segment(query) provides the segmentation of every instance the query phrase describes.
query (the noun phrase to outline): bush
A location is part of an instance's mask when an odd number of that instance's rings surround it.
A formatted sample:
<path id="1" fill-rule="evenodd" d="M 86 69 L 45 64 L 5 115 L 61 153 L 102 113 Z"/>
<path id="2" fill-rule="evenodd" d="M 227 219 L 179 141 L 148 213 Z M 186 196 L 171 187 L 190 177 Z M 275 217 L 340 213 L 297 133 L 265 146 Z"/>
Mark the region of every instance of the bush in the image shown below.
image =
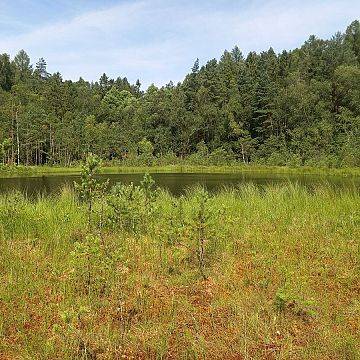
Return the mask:
<path id="1" fill-rule="evenodd" d="M 154 153 L 154 147 L 152 143 L 144 137 L 138 144 L 138 160 L 139 160 L 141 164 L 147 165 L 149 166 L 153 164 L 154 160 L 153 151 Z"/>

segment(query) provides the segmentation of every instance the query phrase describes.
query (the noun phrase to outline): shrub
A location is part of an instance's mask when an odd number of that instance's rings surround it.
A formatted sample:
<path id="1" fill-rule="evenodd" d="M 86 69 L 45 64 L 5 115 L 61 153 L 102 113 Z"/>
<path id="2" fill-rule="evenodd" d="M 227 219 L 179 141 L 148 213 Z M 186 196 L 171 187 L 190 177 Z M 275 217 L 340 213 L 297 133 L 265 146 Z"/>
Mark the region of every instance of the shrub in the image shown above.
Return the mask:
<path id="1" fill-rule="evenodd" d="M 145 138 L 143 138 L 138 144 L 138 159 L 142 164 L 147 165 L 149 166 L 153 164 L 154 158 L 153 154 L 154 150 L 154 146 L 153 145 L 150 141 Z"/>
<path id="2" fill-rule="evenodd" d="M 132 183 L 128 185 L 118 183 L 111 189 L 111 193 L 107 198 L 108 212 L 107 216 L 108 220 L 108 224 L 112 227 L 119 225 L 126 230 L 132 232 L 137 232 L 145 230 L 154 212 L 154 204 L 156 197 L 155 183 L 149 174 L 145 174 L 140 186 L 136 186 Z"/>

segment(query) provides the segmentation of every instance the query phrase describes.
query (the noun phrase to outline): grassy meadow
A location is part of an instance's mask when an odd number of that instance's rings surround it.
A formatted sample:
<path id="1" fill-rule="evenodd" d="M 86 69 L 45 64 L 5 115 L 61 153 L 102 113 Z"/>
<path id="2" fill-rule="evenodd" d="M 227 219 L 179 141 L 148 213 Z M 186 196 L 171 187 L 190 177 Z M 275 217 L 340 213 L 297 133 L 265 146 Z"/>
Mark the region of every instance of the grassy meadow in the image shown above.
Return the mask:
<path id="1" fill-rule="evenodd" d="M 261 188 L 248 186 L 211 195 L 199 188 L 191 190 L 184 196 L 175 198 L 165 191 L 147 192 L 148 188 L 121 186 L 109 196 L 95 198 L 90 207 L 70 189 L 64 189 L 59 195 L 29 199 L 18 193 L 0 195 L 0 359 L 355 359 L 359 359 L 360 327 L 359 319 L 360 305 L 359 269 L 360 243 L 360 193 L 323 187 L 308 190 L 291 184 L 285 186 Z"/>

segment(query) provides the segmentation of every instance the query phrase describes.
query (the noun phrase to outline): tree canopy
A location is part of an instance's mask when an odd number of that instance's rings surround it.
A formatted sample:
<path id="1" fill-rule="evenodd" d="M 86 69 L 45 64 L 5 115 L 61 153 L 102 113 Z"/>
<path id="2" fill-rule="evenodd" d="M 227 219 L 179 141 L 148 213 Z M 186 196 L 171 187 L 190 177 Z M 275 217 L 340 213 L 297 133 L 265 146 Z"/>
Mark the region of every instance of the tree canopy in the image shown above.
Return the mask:
<path id="1" fill-rule="evenodd" d="M 272 48 L 259 53 L 251 52 L 245 57 L 237 45 L 230 51 L 225 51 L 220 60 L 212 59 L 201 65 L 197 59 L 182 82 L 175 85 L 171 82 L 160 88 L 153 85 L 143 92 L 139 80 L 133 85 L 125 78 L 111 79 L 104 73 L 97 82 L 87 82 L 80 77 L 76 82 L 63 79 L 60 73 L 48 74 L 46 60 L 40 58 L 33 67 L 29 57 L 23 49 L 13 59 L 7 54 L 0 54 L 0 138 L 2 161 L 7 164 L 70 164 L 81 160 L 88 150 L 106 159 L 124 159 L 130 156 L 142 158 L 170 156 L 184 158 L 194 156 L 232 157 L 236 161 L 283 165 L 360 166 L 360 22 L 355 20 L 343 33 L 336 33 L 331 39 L 325 40 L 312 36 L 299 48 L 277 54 Z"/>

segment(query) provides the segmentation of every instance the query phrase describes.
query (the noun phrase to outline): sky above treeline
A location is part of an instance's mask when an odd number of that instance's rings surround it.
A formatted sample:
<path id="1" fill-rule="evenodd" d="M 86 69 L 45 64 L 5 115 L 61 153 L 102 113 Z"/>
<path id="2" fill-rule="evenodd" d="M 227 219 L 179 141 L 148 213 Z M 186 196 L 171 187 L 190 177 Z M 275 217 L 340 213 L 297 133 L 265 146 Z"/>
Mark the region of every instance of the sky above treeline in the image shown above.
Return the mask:
<path id="1" fill-rule="evenodd" d="M 43 56 L 47 62 L 49 73 L 60 71 L 64 79 L 78 80 L 80 75 L 87 80 L 97 80 L 104 71 L 109 77 L 125 76 L 133 83 L 138 77 L 145 88 L 152 83 L 160 86 L 172 81 L 181 81 L 191 68 L 195 60 L 199 57 L 200 65 L 213 58 L 219 58 L 225 49 L 231 50 L 237 44 L 245 55 L 250 51 L 258 51 L 267 50 L 271 45 L 276 52 L 298 47 L 312 34 L 322 38 L 329 38 L 338 31 L 344 31 L 347 26 L 360 15 L 360 0 L 304 0 L 300 1 L 282 0 L 256 1 L 228 0 L 200 0 L 196 1 L 148 0 L 123 1 L 115 0 L 0 0 L 0 54 L 5 52 L 13 56 L 22 48 L 28 53 L 33 63 Z"/>

